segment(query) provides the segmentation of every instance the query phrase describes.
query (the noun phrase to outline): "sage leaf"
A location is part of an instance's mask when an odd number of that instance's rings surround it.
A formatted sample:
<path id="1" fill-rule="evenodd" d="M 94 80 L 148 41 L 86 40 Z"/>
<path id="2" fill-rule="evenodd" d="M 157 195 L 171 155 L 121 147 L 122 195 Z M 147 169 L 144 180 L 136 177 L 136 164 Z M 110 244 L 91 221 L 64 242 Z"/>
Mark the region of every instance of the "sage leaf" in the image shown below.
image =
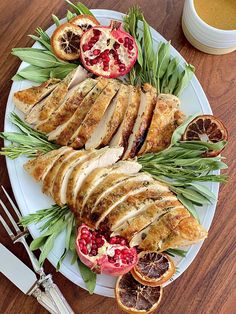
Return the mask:
<path id="1" fill-rule="evenodd" d="M 182 194 L 185 198 L 191 201 L 200 205 L 209 204 L 209 200 L 204 196 L 196 191 L 190 188 L 186 187 L 187 188 L 175 188 L 173 189 L 178 193 Z"/>
<path id="2" fill-rule="evenodd" d="M 20 73 L 18 73 L 14 75 L 11 79 L 14 81 L 20 81 L 26 79 L 18 74 Z"/>
<path id="3" fill-rule="evenodd" d="M 191 182 L 190 184 L 192 187 L 203 195 L 212 203 L 217 200 L 216 197 L 216 195 L 206 186 L 197 182 Z"/>
<path id="4" fill-rule="evenodd" d="M 45 243 L 48 237 L 46 236 L 41 236 L 37 238 L 32 241 L 30 245 L 30 248 L 32 251 L 37 249 L 43 246 Z"/>
<path id="5" fill-rule="evenodd" d="M 199 223 L 200 221 L 200 219 L 195 207 L 194 207 L 193 203 L 186 198 L 182 195 L 181 194 L 177 194 L 177 197 L 180 202 L 186 207 L 193 217 L 197 219 L 198 221 Z"/>
<path id="6" fill-rule="evenodd" d="M 42 249 L 41 253 L 39 257 L 39 261 L 40 265 L 42 265 L 47 257 L 48 257 L 49 254 L 52 250 L 54 246 L 56 236 L 53 234 L 49 236 Z"/>
<path id="7" fill-rule="evenodd" d="M 47 54 L 49 53 L 44 53 L 44 51 L 40 49 L 37 49 L 29 48 L 33 50 L 30 50 L 21 48 L 21 50 L 17 50 L 13 49 L 12 54 L 20 58 L 21 60 L 33 65 L 43 68 L 47 68 L 56 67 L 61 64 L 56 60 L 56 58 L 51 55 Z"/>
<path id="8" fill-rule="evenodd" d="M 168 87 L 170 78 L 175 71 L 177 71 L 178 66 L 179 62 L 178 58 L 176 57 L 170 61 L 165 74 L 162 80 L 160 92 L 161 90 L 161 93 L 169 93 L 169 89 Z"/>
<path id="9" fill-rule="evenodd" d="M 157 73 L 158 89 L 159 94 L 160 92 L 160 81 L 166 72 L 170 59 L 170 42 L 166 43 L 162 43 L 159 47 L 158 56 L 158 66 Z"/>
<path id="10" fill-rule="evenodd" d="M 50 73 L 50 77 L 62 79 L 66 77 L 71 71 L 77 67 L 77 65 L 75 64 L 65 64 L 67 65 L 62 65 L 58 67 L 51 69 Z"/>
<path id="11" fill-rule="evenodd" d="M 69 0 L 65 0 L 70 7 L 73 8 L 76 14 L 79 15 L 83 14 L 90 15 L 94 16 L 90 10 L 84 5 L 80 2 L 76 5 L 70 1 Z"/>
<path id="12" fill-rule="evenodd" d="M 90 294 L 93 294 L 96 284 L 96 274 L 93 272 L 85 265 L 79 260 L 79 258 L 77 259 L 80 272 L 83 279 Z"/>
<path id="13" fill-rule="evenodd" d="M 59 19 L 56 15 L 52 14 L 52 18 L 57 28 L 58 27 L 59 27 L 61 23 Z"/>
<path id="14" fill-rule="evenodd" d="M 67 17 L 66 15 L 67 19 L 68 22 L 76 16 L 76 14 L 72 13 L 69 9 L 67 12 Z"/>
<path id="15" fill-rule="evenodd" d="M 51 73 L 52 68 L 43 68 L 45 69 L 36 66 L 30 65 L 18 72 L 19 75 L 25 79 L 35 82 L 40 83 L 47 81 L 50 76 L 50 71 Z"/>
<path id="16" fill-rule="evenodd" d="M 172 135 L 171 141 L 171 145 L 175 144 L 176 143 L 181 140 L 182 137 L 189 123 L 195 118 L 199 115 L 199 113 L 195 113 L 197 114 L 190 115 L 180 126 L 176 128 Z"/>
<path id="17" fill-rule="evenodd" d="M 195 70 L 194 66 L 187 64 L 185 67 L 185 69 L 181 75 L 180 79 L 179 80 L 178 84 L 175 89 L 173 93 L 175 94 L 173 95 L 179 96 L 185 88 L 186 88 L 190 81 L 192 77 Z"/>
<path id="18" fill-rule="evenodd" d="M 179 249 L 175 249 L 171 248 L 167 250 L 166 253 L 172 256 L 179 255 L 177 256 L 185 257 L 187 253 L 187 251 Z"/>
<path id="19" fill-rule="evenodd" d="M 41 38 L 34 35 L 29 35 L 29 37 L 38 42 L 44 47 L 49 50 L 51 50 L 51 45 L 47 42 Z"/>

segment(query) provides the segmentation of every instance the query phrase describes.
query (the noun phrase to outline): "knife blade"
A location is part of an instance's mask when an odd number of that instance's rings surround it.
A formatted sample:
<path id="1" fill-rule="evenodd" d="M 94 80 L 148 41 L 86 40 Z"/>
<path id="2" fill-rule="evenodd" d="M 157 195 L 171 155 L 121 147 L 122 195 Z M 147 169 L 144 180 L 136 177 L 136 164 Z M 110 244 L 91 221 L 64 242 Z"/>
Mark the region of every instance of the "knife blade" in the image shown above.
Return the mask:
<path id="1" fill-rule="evenodd" d="M 54 314 L 58 313 L 47 294 L 40 289 L 38 284 L 38 280 L 35 273 L 4 246 L 0 242 L 0 272 L 2 273 L 16 286 L 25 294 L 30 295 L 32 294 L 42 306 L 44 306 L 50 313 Z"/>

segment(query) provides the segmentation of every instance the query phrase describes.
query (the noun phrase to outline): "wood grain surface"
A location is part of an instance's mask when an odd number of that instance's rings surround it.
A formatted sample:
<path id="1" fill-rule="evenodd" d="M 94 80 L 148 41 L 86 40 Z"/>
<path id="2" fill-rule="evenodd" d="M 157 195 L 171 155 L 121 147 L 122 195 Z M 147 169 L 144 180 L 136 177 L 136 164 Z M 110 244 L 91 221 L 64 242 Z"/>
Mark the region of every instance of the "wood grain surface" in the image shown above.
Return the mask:
<path id="1" fill-rule="evenodd" d="M 208 237 L 204 243 L 200 252 L 197 257 L 185 273 L 176 281 L 164 289 L 164 294 L 158 313 L 193 314 L 231 314 L 236 313 L 236 184 L 236 129 L 235 125 L 236 117 L 236 52 L 221 56 L 208 55 L 198 51 L 187 42 L 181 30 L 181 16 L 184 0 L 148 0 L 142 1 L 120 0 L 84 1 L 89 8 L 110 9 L 125 12 L 132 4 L 137 4 L 141 7 L 148 22 L 167 39 L 172 41 L 172 45 L 182 54 L 185 59 L 196 67 L 196 74 L 206 93 L 215 115 L 223 120 L 229 131 L 230 141 L 224 152 L 229 168 L 227 172 L 230 176 L 229 182 L 221 186 L 217 210 Z M 11 79 L 21 62 L 10 54 L 11 48 L 31 46 L 33 42 L 27 35 L 32 34 L 35 28 L 40 26 L 46 30 L 52 23 L 50 16 L 53 13 L 60 17 L 65 15 L 67 7 L 63 0 L 0 0 L 0 7 L 0 101 L 1 107 L 0 111 L 1 131 L 3 128 L 5 109 L 9 91 L 12 83 Z M 76 313 L 83 314 L 121 313 L 114 300 L 96 295 L 91 296 L 85 291 L 73 284 L 62 275 L 56 272 L 50 264 L 46 262 L 46 271 L 52 273 L 55 280 Z M 33 298 L 24 295 L 0 273 L 0 314 L 47 313 Z M 27 264 L 30 265 L 25 252 L 21 245 L 13 245 L 4 230 L 0 227 L 1 242 Z M 0 182 L 13 196 L 6 168 L 5 159 L 0 157 Z"/>

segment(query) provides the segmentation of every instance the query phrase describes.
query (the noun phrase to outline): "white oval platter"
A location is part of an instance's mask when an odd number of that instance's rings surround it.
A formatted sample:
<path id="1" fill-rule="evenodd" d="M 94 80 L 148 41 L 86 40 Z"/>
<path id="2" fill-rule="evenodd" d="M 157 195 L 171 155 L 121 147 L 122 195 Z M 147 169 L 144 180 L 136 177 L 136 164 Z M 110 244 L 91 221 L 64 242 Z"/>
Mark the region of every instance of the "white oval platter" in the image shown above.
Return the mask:
<path id="1" fill-rule="evenodd" d="M 23 215 L 35 212 L 40 209 L 46 208 L 50 207 L 53 203 L 52 199 L 42 194 L 40 185 L 33 180 L 23 169 L 23 165 L 26 160 L 25 156 L 14 160 L 7 159 L 7 166 L 12 187 L 18 205 Z M 192 80 L 181 96 L 181 109 L 188 115 L 195 113 L 213 114 L 205 94 L 200 84 L 194 75 Z M 26 81 L 15 81 L 12 85 L 7 104 L 5 120 L 5 131 L 15 131 L 16 129 L 9 121 L 8 117 L 11 112 L 14 111 L 21 115 L 14 106 L 12 99 L 13 92 L 32 86 L 32 82 Z M 199 243 L 188 248 L 187 256 L 175 260 L 179 271 L 165 284 L 167 285 L 179 277 L 188 267 L 193 261 L 201 247 L 202 243 Z M 68 256 L 63 262 L 60 271 L 63 275 L 80 287 L 86 289 L 85 285 L 76 264 L 70 265 L 71 256 Z M 104 275 L 98 275 L 96 287 L 94 292 L 103 296 L 114 297 L 114 289 L 116 278 Z M 111 19 L 122 21 L 123 14 L 115 11 L 107 10 L 91 10 L 102 25 L 108 25 Z M 215 212 L 216 204 L 211 205 L 198 208 L 201 223 L 207 230 L 209 229 Z M 63 251 L 63 240 L 66 234 L 62 233 L 58 238 L 55 245 L 48 258 L 52 265 L 56 265 Z M 154 44 L 157 45 L 159 41 L 166 41 L 157 31 L 151 29 Z M 37 225 L 32 225 L 29 229 L 33 238 L 38 237 L 40 233 Z M 218 195 L 219 184 L 215 183 L 208 183 L 207 185 L 216 196 Z M 183 65 L 185 61 L 181 55 L 171 46 L 171 55 L 179 57 Z M 46 31 L 50 36 L 55 28 L 55 24 Z M 22 69 L 28 65 L 23 61 L 18 69 Z M 33 47 L 40 47 L 37 43 Z"/>

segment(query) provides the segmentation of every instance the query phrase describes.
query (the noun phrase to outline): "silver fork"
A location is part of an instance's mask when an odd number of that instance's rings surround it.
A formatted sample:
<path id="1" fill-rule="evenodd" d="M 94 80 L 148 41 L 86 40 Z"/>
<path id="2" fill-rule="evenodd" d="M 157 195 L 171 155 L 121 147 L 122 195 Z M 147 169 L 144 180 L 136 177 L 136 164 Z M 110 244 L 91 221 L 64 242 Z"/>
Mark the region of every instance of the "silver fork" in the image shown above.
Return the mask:
<path id="1" fill-rule="evenodd" d="M 56 284 L 52 281 L 52 277 L 50 274 L 48 275 L 45 274 L 43 267 L 41 267 L 39 261 L 30 249 L 27 242 L 26 243 L 26 238 L 29 233 L 27 227 L 22 231 L 17 224 L 10 212 L 0 198 L 0 204 L 3 209 L 8 217 L 11 223 L 15 230 L 16 234 L 13 233 L 11 229 L 0 214 L 0 221 L 14 243 L 18 242 L 22 243 L 27 253 L 32 264 L 34 270 L 40 277 L 39 282 L 44 288 L 51 300 L 56 309 L 59 314 L 74 314 L 74 313 L 70 306 L 67 302 Z M 21 217 L 20 212 L 8 194 L 3 186 L 1 187 L 20 221 Z"/>

